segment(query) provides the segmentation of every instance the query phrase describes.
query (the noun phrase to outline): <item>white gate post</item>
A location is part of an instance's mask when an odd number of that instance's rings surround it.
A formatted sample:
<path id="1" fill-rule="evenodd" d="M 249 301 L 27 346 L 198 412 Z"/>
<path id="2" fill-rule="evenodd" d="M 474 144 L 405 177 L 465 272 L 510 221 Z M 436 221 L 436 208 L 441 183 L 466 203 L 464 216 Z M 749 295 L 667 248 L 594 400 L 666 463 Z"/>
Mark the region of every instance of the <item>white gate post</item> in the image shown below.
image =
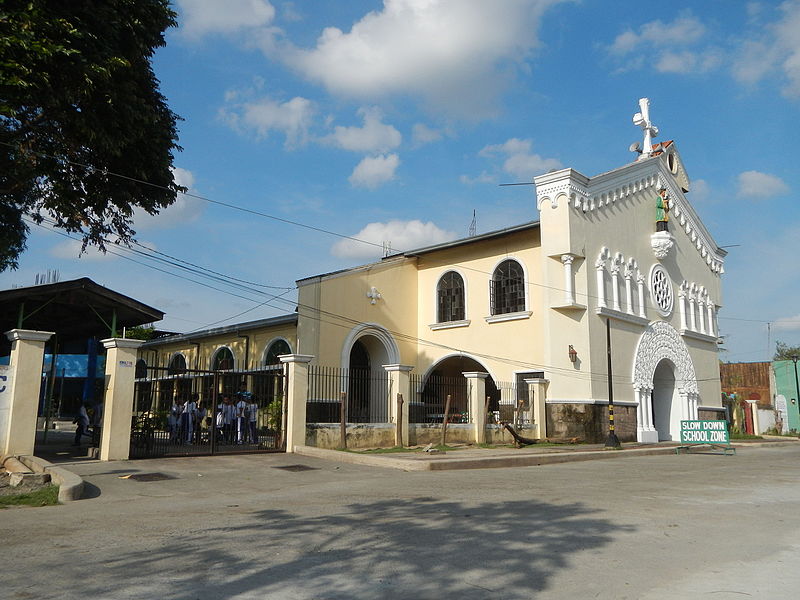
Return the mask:
<path id="1" fill-rule="evenodd" d="M 306 406 L 308 398 L 309 381 L 309 363 L 315 358 L 311 355 L 289 354 L 278 356 L 279 360 L 287 366 L 287 374 L 288 382 L 285 402 L 287 418 L 286 431 L 286 452 L 293 453 L 295 446 L 304 446 L 306 442 Z"/>
<path id="2" fill-rule="evenodd" d="M 125 460 L 129 458 L 135 382 L 135 369 L 138 348 L 143 344 L 145 340 L 115 338 L 101 340 L 106 349 L 105 388 L 99 458 L 103 461 L 116 460 Z"/>
<path id="3" fill-rule="evenodd" d="M 382 365 L 389 376 L 388 413 L 391 422 L 397 425 L 397 394 L 401 394 L 404 399 L 401 418 L 401 426 L 402 438 L 399 445 L 408 446 L 409 442 L 409 413 L 411 396 L 410 385 L 410 372 L 414 366 L 398 364 Z"/>
<path id="4" fill-rule="evenodd" d="M 463 372 L 462 375 L 468 380 L 469 386 L 469 408 L 474 430 L 474 439 L 475 443 L 480 444 L 485 443 L 486 406 L 485 401 L 486 396 L 485 389 L 485 381 L 489 373 L 481 372 Z"/>
<path id="5" fill-rule="evenodd" d="M 524 380 L 528 387 L 530 409 L 531 411 L 531 423 L 534 428 L 534 439 L 546 439 L 547 435 L 546 420 L 546 390 L 550 380 L 541 378 L 533 378 Z"/>
<path id="6" fill-rule="evenodd" d="M 13 342 L 8 369 L 5 372 L 6 382 L 0 381 L 0 388 L 6 387 L 0 398 L 0 454 L 17 455 L 33 455 L 35 442 L 38 409 L 40 393 L 45 342 L 52 336 L 53 332 L 14 329 L 6 332 L 7 338 Z"/>

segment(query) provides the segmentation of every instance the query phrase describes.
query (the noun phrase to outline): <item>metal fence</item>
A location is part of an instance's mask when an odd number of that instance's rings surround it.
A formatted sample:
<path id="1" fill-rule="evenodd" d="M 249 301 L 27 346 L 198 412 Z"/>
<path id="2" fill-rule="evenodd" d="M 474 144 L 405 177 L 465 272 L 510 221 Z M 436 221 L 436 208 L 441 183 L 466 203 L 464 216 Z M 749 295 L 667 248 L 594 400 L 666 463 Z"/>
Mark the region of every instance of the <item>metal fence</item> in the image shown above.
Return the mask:
<path id="1" fill-rule="evenodd" d="M 384 370 L 379 370 L 360 368 L 342 368 L 311 365 L 309 369 L 309 383 L 306 413 L 306 422 L 311 423 L 339 423 L 342 404 L 344 402 L 346 412 L 345 417 L 347 423 L 388 423 L 388 415 L 389 374 Z"/>
<path id="2" fill-rule="evenodd" d="M 516 382 L 503 382 L 499 381 L 494 383 L 497 389 L 496 397 L 490 402 L 488 420 L 489 423 L 495 423 L 504 422 L 516 425 L 526 422 L 525 413 L 527 406 L 525 402 L 525 398 L 520 397 L 519 392 L 521 391 Z"/>
<path id="3" fill-rule="evenodd" d="M 469 395 L 468 380 L 463 377 L 446 377 L 433 375 L 426 378 L 422 375 L 416 374 L 411 374 L 410 381 L 413 398 L 409 405 L 409 423 L 442 423 L 444 419 L 445 407 L 448 394 L 451 400 L 448 413 L 450 423 L 470 423 L 469 403 L 468 399 Z"/>
<path id="4" fill-rule="evenodd" d="M 248 452 L 266 452 L 280 450 L 283 443 L 285 378 L 281 367 L 250 371 L 218 371 L 184 370 L 180 372 L 160 367 L 138 368 L 134 391 L 134 413 L 132 421 L 130 457 L 135 458 L 178 455 L 195 455 Z"/>

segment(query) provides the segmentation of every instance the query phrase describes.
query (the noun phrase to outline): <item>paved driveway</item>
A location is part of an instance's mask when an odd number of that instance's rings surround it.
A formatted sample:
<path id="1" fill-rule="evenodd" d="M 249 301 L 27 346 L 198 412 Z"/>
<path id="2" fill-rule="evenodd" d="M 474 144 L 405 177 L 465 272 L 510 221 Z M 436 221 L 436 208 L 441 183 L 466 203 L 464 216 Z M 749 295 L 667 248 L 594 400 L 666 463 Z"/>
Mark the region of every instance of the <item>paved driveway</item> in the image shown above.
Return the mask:
<path id="1" fill-rule="evenodd" d="M 0 511 L 0 538 L 5 558 L 0 593 L 3 598 L 161 598 L 169 599 L 268 598 L 414 599 L 547 598 L 796 598 L 800 589 L 797 560 L 800 548 L 800 443 L 772 448 L 747 448 L 735 456 L 706 455 L 655 456 L 521 468 L 438 472 L 407 472 L 336 463 L 289 455 L 231 456 L 106 463 L 88 462 L 72 467 L 88 480 L 91 498 L 57 507 Z M 164 474 L 175 479 L 147 482 L 119 477 L 135 472 Z M 279 469 L 300 464 L 311 470 Z"/>

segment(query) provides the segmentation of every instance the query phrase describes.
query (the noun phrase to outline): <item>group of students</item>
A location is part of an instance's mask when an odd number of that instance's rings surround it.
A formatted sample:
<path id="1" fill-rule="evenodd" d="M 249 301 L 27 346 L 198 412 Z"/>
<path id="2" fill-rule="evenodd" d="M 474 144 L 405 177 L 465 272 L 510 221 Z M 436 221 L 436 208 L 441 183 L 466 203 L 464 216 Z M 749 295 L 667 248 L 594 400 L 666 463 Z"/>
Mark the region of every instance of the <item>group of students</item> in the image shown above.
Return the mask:
<path id="1" fill-rule="evenodd" d="M 167 426 L 171 443 L 199 443 L 202 430 L 202 424 L 206 416 L 206 409 L 200 404 L 198 393 L 194 393 L 187 399 L 179 398 L 172 404 L 167 417 Z"/>
<path id="2" fill-rule="evenodd" d="M 217 407 L 216 422 L 218 441 L 230 444 L 258 444 L 257 422 L 259 406 L 250 392 L 240 392 L 234 397 L 225 394 Z"/>
<path id="3" fill-rule="evenodd" d="M 239 392 L 233 397 L 225 394 L 217 407 L 214 423 L 207 415 L 207 410 L 200 404 L 198 393 L 193 393 L 189 399 L 178 399 L 172 405 L 167 417 L 167 424 L 170 442 L 177 444 L 201 443 L 203 434 L 203 422 L 209 431 L 215 424 L 217 433 L 217 443 L 236 444 L 258 444 L 257 422 L 259 406 L 250 392 Z"/>

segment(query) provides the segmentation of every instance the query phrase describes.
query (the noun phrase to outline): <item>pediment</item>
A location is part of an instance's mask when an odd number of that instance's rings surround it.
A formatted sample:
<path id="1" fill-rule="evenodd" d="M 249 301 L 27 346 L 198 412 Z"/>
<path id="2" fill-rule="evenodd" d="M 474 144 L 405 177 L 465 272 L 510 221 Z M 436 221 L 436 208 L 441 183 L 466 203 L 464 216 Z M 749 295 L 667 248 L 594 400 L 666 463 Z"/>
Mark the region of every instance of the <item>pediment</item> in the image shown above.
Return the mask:
<path id="1" fill-rule="evenodd" d="M 690 182 L 684 166 L 674 141 L 670 140 L 665 142 L 653 145 L 652 156 L 658 156 L 664 163 L 667 172 L 671 174 L 677 185 L 684 193 L 688 193 L 690 188 Z"/>

